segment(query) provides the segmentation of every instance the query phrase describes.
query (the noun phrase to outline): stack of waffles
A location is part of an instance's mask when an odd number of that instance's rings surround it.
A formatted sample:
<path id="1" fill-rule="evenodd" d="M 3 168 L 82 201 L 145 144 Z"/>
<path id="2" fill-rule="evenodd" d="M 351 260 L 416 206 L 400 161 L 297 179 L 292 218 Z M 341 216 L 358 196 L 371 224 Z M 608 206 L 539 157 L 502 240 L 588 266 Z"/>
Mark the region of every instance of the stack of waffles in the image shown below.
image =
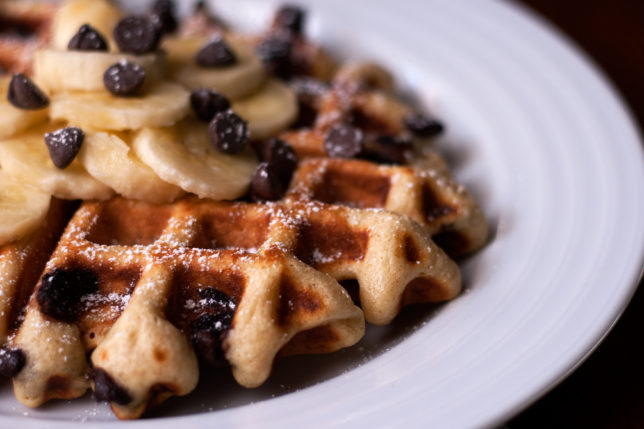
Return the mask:
<path id="1" fill-rule="evenodd" d="M 52 398 L 77 398 L 92 388 L 97 399 L 108 401 L 117 417 L 132 420 L 173 395 L 188 395 L 196 386 L 202 366 L 228 367 L 239 384 L 252 388 L 265 382 L 276 359 L 288 355 L 332 352 L 359 342 L 369 324 L 388 325 L 407 304 L 449 301 L 461 292 L 460 270 L 452 258 L 465 256 L 483 247 L 488 232 L 484 216 L 464 187 L 454 181 L 444 160 L 433 150 L 431 140 L 442 131 L 442 124 L 398 99 L 390 73 L 376 64 L 360 63 L 338 66 L 303 34 L 304 12 L 294 7 L 281 8 L 266 33 L 251 36 L 234 33 L 199 4 L 193 16 L 177 23 L 169 1 L 157 1 L 148 13 L 129 17 L 105 0 L 72 0 L 51 8 L 36 50 L 30 36 L 19 59 L 4 56 L 3 68 L 20 74 L 3 77 L 0 111 L 0 295 L 0 374 L 12 378 L 16 397 L 27 406 L 37 406 Z M 24 54 L 34 61 L 24 67 Z"/>

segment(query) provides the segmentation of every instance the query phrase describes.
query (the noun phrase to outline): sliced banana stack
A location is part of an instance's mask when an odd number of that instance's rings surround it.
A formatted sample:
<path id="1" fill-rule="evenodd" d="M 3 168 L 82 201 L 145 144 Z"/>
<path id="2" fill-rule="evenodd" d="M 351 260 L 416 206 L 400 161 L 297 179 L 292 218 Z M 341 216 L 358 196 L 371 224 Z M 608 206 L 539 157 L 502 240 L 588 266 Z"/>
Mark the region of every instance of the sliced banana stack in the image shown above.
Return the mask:
<path id="1" fill-rule="evenodd" d="M 225 39 L 237 58 L 237 62 L 229 66 L 213 68 L 205 68 L 197 65 L 195 59 L 200 49 L 208 43 L 208 39 L 194 37 L 190 38 L 166 38 L 163 42 L 161 47 L 167 51 L 167 59 L 172 79 L 191 90 L 203 88 L 214 90 L 232 100 L 238 99 L 249 96 L 259 90 L 265 82 L 266 74 L 260 58 L 256 55 L 253 47 L 248 43 L 235 39 Z"/>
<path id="2" fill-rule="evenodd" d="M 57 11 L 54 17 L 52 25 L 52 44 L 55 49 L 62 50 L 66 50 L 69 42 L 83 24 L 89 24 L 96 29 L 106 38 L 111 51 L 116 51 L 117 47 L 113 40 L 112 31 L 117 22 L 121 19 L 124 14 L 108 0 L 66 0 Z"/>
<path id="3" fill-rule="evenodd" d="M 136 155 L 162 179 L 202 198 L 223 199 L 230 200 L 243 196 L 247 190 L 258 161 L 250 149 L 243 153 L 233 156 L 222 153 L 211 146 L 207 125 L 192 119 L 187 119 L 171 128 L 146 128 L 135 134 L 132 145 Z"/>
<path id="4" fill-rule="evenodd" d="M 261 140 L 275 135 L 284 130 L 296 120 L 298 115 L 298 104 L 296 95 L 288 86 L 275 79 L 270 79 L 261 90 L 247 98 L 232 102 L 232 109 L 248 122 L 251 140 Z"/>
<path id="5" fill-rule="evenodd" d="M 26 185 L 10 177 L 0 170 L 0 220 L 0 246 L 24 237 L 36 229 L 41 223 L 45 217 L 49 208 L 51 197 L 49 193 L 40 190 Z"/>
<path id="6" fill-rule="evenodd" d="M 61 128 L 61 124 L 46 124 L 0 142 L 0 164 L 5 173 L 24 184 L 30 185 L 57 197 L 63 199 L 107 199 L 114 195 L 113 190 L 90 175 L 77 159 L 64 169 L 56 168 L 51 160 L 47 147 L 44 142 L 44 134 Z"/>
<path id="7" fill-rule="evenodd" d="M 50 110 L 50 116 L 52 120 L 64 120 L 84 128 L 107 130 L 133 130 L 148 127 L 165 127 L 170 126 L 187 115 L 190 109 L 189 100 L 189 92 L 179 85 L 165 82 L 156 86 L 141 96 L 127 97 L 116 97 L 106 91 L 86 92 L 66 92 L 52 95 Z"/>
<path id="8" fill-rule="evenodd" d="M 80 162 L 94 178 L 108 185 L 119 194 L 127 198 L 140 200 L 153 203 L 167 203 L 173 201 L 183 194 L 183 190 L 160 179 L 152 169 L 140 161 L 131 149 L 129 142 L 131 135 L 123 133 L 119 135 L 102 132 L 87 132 L 81 149 L 78 156 Z"/>
<path id="9" fill-rule="evenodd" d="M 36 81 L 47 90 L 54 93 L 68 91 L 104 91 L 103 75 L 110 65 L 123 61 L 137 64 L 145 70 L 146 76 L 146 86 L 149 87 L 162 80 L 165 67 L 165 59 L 162 52 L 142 55 L 135 55 L 120 53 L 45 49 L 36 52 L 34 58 L 34 76 Z"/>
<path id="10" fill-rule="evenodd" d="M 34 125 L 43 122 L 47 119 L 47 109 L 33 110 L 28 110 L 20 109 L 12 105 L 7 99 L 7 93 L 11 77 L 9 76 L 2 76 L 0 79 L 0 139 L 7 138 L 25 130 Z"/>

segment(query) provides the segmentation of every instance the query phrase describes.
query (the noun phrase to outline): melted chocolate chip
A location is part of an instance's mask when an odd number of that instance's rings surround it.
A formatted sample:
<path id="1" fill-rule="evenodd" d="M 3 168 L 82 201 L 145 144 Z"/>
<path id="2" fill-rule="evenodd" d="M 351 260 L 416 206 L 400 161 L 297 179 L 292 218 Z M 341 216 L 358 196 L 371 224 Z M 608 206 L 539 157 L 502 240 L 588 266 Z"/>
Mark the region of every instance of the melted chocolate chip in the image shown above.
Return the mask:
<path id="1" fill-rule="evenodd" d="M 155 51 L 158 47 L 160 40 L 161 32 L 157 25 L 150 18 L 140 15 L 131 15 L 120 20 L 115 27 L 113 33 L 115 41 L 121 51 L 139 55 Z"/>
<path id="2" fill-rule="evenodd" d="M 210 122 L 217 113 L 224 112 L 230 108 L 230 103 L 228 99 L 222 95 L 214 91 L 206 89 L 199 89 L 191 92 L 190 100 L 193 110 L 199 119 L 206 122 Z"/>
<path id="3" fill-rule="evenodd" d="M 337 124 L 330 130 L 325 139 L 324 146 L 326 152 L 328 156 L 332 157 L 349 158 L 353 158 L 359 155 L 363 152 L 364 140 L 364 133 L 358 128 L 343 124 Z"/>
<path id="4" fill-rule="evenodd" d="M 249 193 L 251 200 L 258 202 L 279 200 L 285 193 L 287 186 L 281 178 L 280 175 L 272 165 L 267 162 L 262 162 L 257 167 L 252 178 Z"/>
<path id="5" fill-rule="evenodd" d="M 317 118 L 319 107 L 321 97 L 329 91 L 329 85 L 326 83 L 313 78 L 305 77 L 292 79 L 289 83 L 290 88 L 296 93 L 298 99 L 299 109 L 298 119 L 293 126 L 294 129 L 313 127 Z"/>
<path id="6" fill-rule="evenodd" d="M 229 330 L 235 313 L 236 303 L 228 296 L 224 293 L 214 288 L 209 287 L 199 291 L 202 298 L 208 301 L 208 306 L 211 312 L 202 315 L 190 324 L 190 337 L 197 354 L 202 361 L 213 366 L 219 366 L 224 360 L 222 346 L 223 335 Z"/>
<path id="7" fill-rule="evenodd" d="M 105 88 L 111 93 L 118 96 L 129 96 L 137 94 L 143 85 L 145 78 L 145 70 L 138 64 L 122 61 L 109 67 L 105 72 L 103 78 Z"/>
<path id="8" fill-rule="evenodd" d="M 47 134 L 46 132 L 44 140 L 49 152 L 50 157 L 53 163 L 57 168 L 62 169 L 66 168 L 74 159 L 78 153 L 84 140 L 84 133 L 80 128 L 74 127 L 66 127 Z"/>
<path id="9" fill-rule="evenodd" d="M 264 64 L 270 72 L 282 77 L 287 78 L 291 75 L 291 64 L 290 60 L 293 43 L 290 37 L 284 34 L 272 35 L 263 40 L 258 46 L 256 52 Z"/>
<path id="10" fill-rule="evenodd" d="M 196 63 L 202 67 L 213 68 L 229 66 L 237 62 L 236 56 L 226 42 L 222 38 L 218 38 L 211 41 L 201 48 L 196 57 Z"/>
<path id="11" fill-rule="evenodd" d="M 99 368 L 94 368 L 92 372 L 92 377 L 94 381 L 94 395 L 98 401 L 106 401 L 115 403 L 121 405 L 125 405 L 131 402 L 132 398 L 126 390 L 115 382 L 113 378 L 105 371 Z"/>
<path id="12" fill-rule="evenodd" d="M 78 31 L 72 38 L 68 44 L 68 50 L 93 51 L 107 51 L 108 47 L 107 43 L 103 36 L 98 31 L 88 24 L 85 24 L 80 27 Z"/>
<path id="13" fill-rule="evenodd" d="M 21 73 L 17 73 L 12 76 L 7 93 L 7 99 L 15 107 L 26 110 L 36 110 L 44 108 L 49 105 L 49 99 L 28 77 Z"/>
<path id="14" fill-rule="evenodd" d="M 177 28 L 178 24 L 174 12 L 175 9 L 173 0 L 157 0 L 153 5 L 151 11 L 151 18 L 153 22 L 162 33 L 173 33 Z"/>
<path id="15" fill-rule="evenodd" d="M 227 312 L 234 311 L 236 304 L 233 299 L 223 292 L 215 288 L 211 287 L 207 287 L 199 290 L 199 294 L 201 298 L 206 300 L 209 307 L 213 309 L 218 310 L 218 312 Z M 232 320 L 233 313 L 230 313 L 230 319 L 228 322 Z M 228 327 L 230 323 L 228 323 Z"/>
<path id="16" fill-rule="evenodd" d="M 379 163 L 392 164 L 404 164 L 406 161 L 405 153 L 412 148 L 412 141 L 399 137 L 387 135 L 382 135 L 371 138 L 365 139 L 365 148 L 363 158 Z"/>
<path id="17" fill-rule="evenodd" d="M 24 366 L 26 359 L 24 352 L 19 349 L 11 349 L 4 346 L 0 351 L 0 376 L 7 378 L 15 377 Z"/>
<path id="18" fill-rule="evenodd" d="M 66 322 L 73 322 L 77 317 L 81 309 L 81 298 L 85 295 L 95 292 L 98 288 L 98 280 L 93 272 L 88 270 L 72 269 L 56 269 L 44 275 L 36 294 L 36 299 L 42 312 L 47 315 L 56 319 Z"/>
<path id="19" fill-rule="evenodd" d="M 258 149 L 258 155 L 261 161 L 269 163 L 273 169 L 279 176 L 282 181 L 287 185 L 290 181 L 292 176 L 297 166 L 298 158 L 290 144 L 282 140 L 276 138 L 272 138 L 262 143 Z"/>
<path id="20" fill-rule="evenodd" d="M 206 314 L 201 317 L 191 325 L 191 333 L 190 337 L 196 353 L 200 360 L 210 366 L 221 366 L 224 360 L 222 346 L 221 333 L 214 329 L 204 326 L 214 324 L 211 320 L 213 316 Z"/>
<path id="21" fill-rule="evenodd" d="M 404 123 L 408 130 L 420 137 L 430 138 L 441 134 L 444 130 L 444 125 L 436 119 L 420 114 L 409 114 L 404 119 Z"/>
<path id="22" fill-rule="evenodd" d="M 274 21 L 274 27 L 281 28 L 293 32 L 293 33 L 301 36 L 306 15 L 304 10 L 295 6 L 288 5 L 280 8 L 277 12 Z"/>
<path id="23" fill-rule="evenodd" d="M 225 153 L 234 154 L 241 152 L 247 146 L 249 134 L 247 124 L 243 119 L 230 110 L 216 114 L 209 126 L 209 133 L 211 142 L 215 148 Z"/>

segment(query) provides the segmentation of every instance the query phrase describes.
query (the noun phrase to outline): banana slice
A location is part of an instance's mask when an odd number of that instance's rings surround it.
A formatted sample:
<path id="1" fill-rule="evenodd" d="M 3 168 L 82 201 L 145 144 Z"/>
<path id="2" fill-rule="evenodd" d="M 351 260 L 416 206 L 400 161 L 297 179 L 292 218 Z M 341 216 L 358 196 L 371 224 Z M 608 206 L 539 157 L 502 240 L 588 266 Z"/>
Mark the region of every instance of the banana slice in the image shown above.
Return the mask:
<path id="1" fill-rule="evenodd" d="M 51 92 L 74 91 L 99 91 L 104 90 L 103 76 L 106 70 L 112 65 L 123 60 L 140 65 L 146 72 L 145 84 L 149 87 L 161 80 L 165 69 L 165 62 L 164 55 L 160 53 L 141 55 L 132 55 L 120 53 L 44 49 L 36 52 L 34 59 L 34 78 L 43 87 Z"/>
<path id="2" fill-rule="evenodd" d="M 266 74 L 261 61 L 250 44 L 241 41 L 228 38 L 226 40 L 237 57 L 238 62 L 231 66 L 219 68 L 207 68 L 199 67 L 195 62 L 195 58 L 199 50 L 207 43 L 208 39 L 195 37 L 191 38 L 165 38 L 162 47 L 167 51 L 169 67 L 174 80 L 191 90 L 203 88 L 212 89 L 233 100 L 249 96 L 258 90 L 263 84 L 266 78 Z"/>
<path id="3" fill-rule="evenodd" d="M 108 0 L 68 0 L 63 3 L 54 16 L 52 27 L 52 41 L 53 47 L 62 50 L 66 50 L 69 42 L 83 24 L 89 24 L 97 30 L 107 41 L 111 51 L 117 51 L 117 47 L 113 39 L 112 33 L 115 25 L 123 16 L 122 12 Z"/>
<path id="4" fill-rule="evenodd" d="M 49 208 L 51 197 L 49 193 L 25 185 L 17 181 L 0 171 L 0 221 L 0 246 L 12 241 L 19 239 L 27 235 L 36 229 L 44 219 Z"/>
<path id="5" fill-rule="evenodd" d="M 260 91 L 249 97 L 232 103 L 232 109 L 249 123 L 250 134 L 251 140 L 258 140 L 267 138 L 275 135 L 284 130 L 296 120 L 298 113 L 298 104 L 296 95 L 288 86 L 275 79 L 270 79 Z"/>
<path id="6" fill-rule="evenodd" d="M 141 160 L 153 169 L 162 179 L 202 198 L 210 198 L 218 200 L 238 198 L 246 192 L 257 164 L 257 160 L 251 150 L 235 156 L 223 154 L 212 147 L 209 139 L 207 125 L 193 120 L 186 120 L 171 128 L 160 129 L 146 128 L 135 134 L 132 144 L 135 152 Z"/>
<path id="7" fill-rule="evenodd" d="M 114 193 L 109 187 L 90 176 L 77 159 L 64 169 L 59 169 L 54 166 L 50 158 L 48 150 L 44 142 L 45 133 L 61 128 L 62 124 L 45 124 L 29 131 L 0 142 L 0 163 L 4 172 L 8 175 L 25 184 L 33 186 L 62 199 L 109 199 Z"/>
<path id="8" fill-rule="evenodd" d="M 114 130 L 118 131 L 148 127 L 161 127 L 170 126 L 187 115 L 190 109 L 188 92 L 180 86 L 172 83 L 163 83 L 156 86 L 140 97 L 116 97 L 107 92 L 59 93 L 52 96 L 50 108 L 50 117 L 54 120 L 65 120 L 81 127 L 102 130 Z"/>
<path id="9" fill-rule="evenodd" d="M 10 103 L 7 99 L 7 93 L 10 81 L 10 76 L 0 77 L 0 139 L 7 138 L 25 130 L 36 124 L 44 121 L 47 117 L 48 109 L 34 110 L 25 110 L 17 108 Z"/>
<path id="10" fill-rule="evenodd" d="M 132 151 L 128 143 L 129 135 L 123 134 L 119 135 L 102 132 L 88 132 L 77 158 L 93 177 L 108 185 L 119 194 L 127 198 L 141 200 L 152 203 L 167 203 L 173 201 L 183 194 L 181 188 L 170 184 L 160 179 L 151 168 L 141 162 Z"/>

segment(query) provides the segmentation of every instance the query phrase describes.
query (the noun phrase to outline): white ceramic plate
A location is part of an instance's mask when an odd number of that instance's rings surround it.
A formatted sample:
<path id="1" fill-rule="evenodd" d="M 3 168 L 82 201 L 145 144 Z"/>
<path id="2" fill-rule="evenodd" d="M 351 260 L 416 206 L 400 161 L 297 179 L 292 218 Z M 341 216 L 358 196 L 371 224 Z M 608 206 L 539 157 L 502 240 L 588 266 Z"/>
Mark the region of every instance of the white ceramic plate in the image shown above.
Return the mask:
<path id="1" fill-rule="evenodd" d="M 444 306 L 409 309 L 389 328 L 373 328 L 360 346 L 329 356 L 290 358 L 279 363 L 271 380 L 259 390 L 246 390 L 236 387 L 228 374 L 213 374 L 190 396 L 169 401 L 150 418 L 135 423 L 139 427 L 290 428 L 348 426 L 369 427 L 467 427 L 499 424 L 540 396 L 579 364 L 606 334 L 631 297 L 642 268 L 644 249 L 644 157 L 635 127 L 619 98 L 590 62 L 550 28 L 512 4 L 490 1 L 356 0 L 309 1 L 312 34 L 346 57 L 374 58 L 388 65 L 400 77 L 401 85 L 444 119 L 450 130 L 441 144 L 459 179 L 469 187 L 483 206 L 495 234 L 486 249 L 462 264 L 467 290 L 461 297 Z M 0 393 L 0 425 L 70 427 L 70 421 L 93 421 L 98 426 L 118 424 L 104 405 L 95 406 L 91 399 L 53 402 L 37 410 L 28 410 L 14 400 L 7 384 Z M 226 16 L 255 29 L 265 23 L 275 6 L 263 0 L 222 0 L 214 4 Z"/>

